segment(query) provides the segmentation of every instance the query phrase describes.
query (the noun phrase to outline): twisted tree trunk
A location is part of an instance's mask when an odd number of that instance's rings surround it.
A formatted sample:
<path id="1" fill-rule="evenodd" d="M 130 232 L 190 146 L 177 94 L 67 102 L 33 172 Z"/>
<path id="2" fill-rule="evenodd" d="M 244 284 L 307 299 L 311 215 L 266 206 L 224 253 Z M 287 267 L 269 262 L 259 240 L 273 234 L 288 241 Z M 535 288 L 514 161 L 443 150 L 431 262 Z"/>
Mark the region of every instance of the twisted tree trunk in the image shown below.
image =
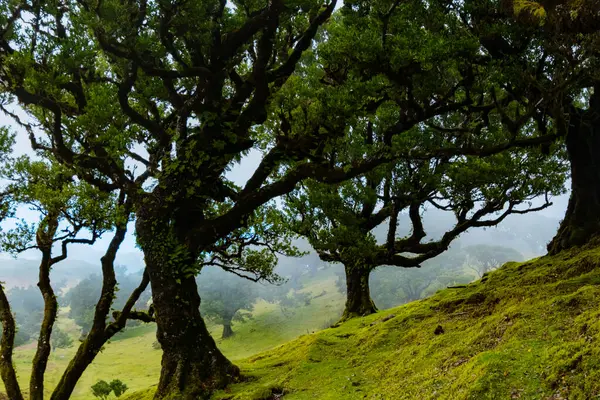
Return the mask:
<path id="1" fill-rule="evenodd" d="M 50 270 L 53 264 L 52 253 L 53 239 L 58 227 L 58 219 L 59 217 L 57 212 L 50 212 L 44 219 L 37 231 L 36 236 L 36 240 L 38 247 L 42 253 L 42 258 L 39 269 L 39 277 L 38 286 L 43 297 L 44 303 L 44 313 L 37 343 L 37 349 L 33 359 L 30 381 L 30 400 L 43 400 L 44 396 L 44 377 L 47 366 L 49 356 L 51 352 L 51 345 L 50 340 L 54 324 L 56 320 L 58 309 L 58 304 L 50 280 Z"/>
<path id="2" fill-rule="evenodd" d="M 572 188 L 569 202 L 565 217 L 560 226 L 557 234 L 548 246 L 548 254 L 556 254 L 563 250 L 586 244 L 600 233 L 600 90 L 596 90 L 590 101 L 590 108 L 586 110 L 580 110 L 572 107 L 566 140 L 566 144 L 569 160 L 571 164 L 571 182 Z"/>
<path id="3" fill-rule="evenodd" d="M 159 216 L 139 213 L 136 223 L 137 237 L 144 253 L 147 270 L 149 274 L 157 323 L 157 338 L 163 350 L 161 375 L 156 393 L 155 399 L 178 399 L 185 400 L 208 399 L 214 389 L 222 388 L 239 377 L 239 369 L 224 356 L 209 333 L 199 311 L 200 300 L 194 276 L 198 254 L 176 235 L 169 224 L 163 222 Z"/>
<path id="4" fill-rule="evenodd" d="M 43 251 L 42 261 L 40 265 L 38 286 L 42 294 L 44 301 L 44 313 L 37 344 L 37 349 L 33 359 L 30 383 L 30 400 L 44 400 L 44 377 L 47 366 L 49 356 L 51 352 L 51 345 L 50 341 L 53 328 L 58 312 L 58 303 L 50 282 L 51 255 L 50 251 Z"/>
<path id="5" fill-rule="evenodd" d="M 232 329 L 231 325 L 231 321 L 229 320 L 230 321 L 225 321 L 223 324 L 222 339 L 225 339 L 233 336 L 234 335 L 234 331 Z"/>
<path id="6" fill-rule="evenodd" d="M 2 324 L 2 336 L 0 340 L 0 372 L 5 388 L 7 394 L 11 400 L 24 400 L 18 383 L 12 359 L 14 344 L 14 340 L 16 329 L 15 321 L 7 298 L 0 282 L 0 321 Z"/>
<path id="7" fill-rule="evenodd" d="M 345 263 L 346 284 L 347 290 L 347 297 L 344 312 L 342 316 L 342 321 L 352 318 L 372 314 L 378 311 L 370 295 L 369 278 L 372 266 L 360 263 Z"/>

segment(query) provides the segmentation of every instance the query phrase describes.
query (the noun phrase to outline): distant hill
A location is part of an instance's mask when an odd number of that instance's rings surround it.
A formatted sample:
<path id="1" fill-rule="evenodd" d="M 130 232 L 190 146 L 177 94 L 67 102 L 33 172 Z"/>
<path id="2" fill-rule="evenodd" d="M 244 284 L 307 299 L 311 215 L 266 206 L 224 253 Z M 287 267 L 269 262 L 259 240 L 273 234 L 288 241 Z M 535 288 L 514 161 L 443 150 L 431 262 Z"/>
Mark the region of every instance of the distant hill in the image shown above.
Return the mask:
<path id="1" fill-rule="evenodd" d="M 17 259 L 4 257 L 0 261 L 0 281 L 4 282 L 7 288 L 16 287 L 24 287 L 37 284 L 38 276 L 39 261 L 32 259 Z M 57 264 L 52 268 L 51 275 L 52 282 L 66 282 L 67 286 L 71 286 L 94 272 L 100 272 L 100 265 L 99 260 L 96 264 L 78 260 L 67 259 Z"/>

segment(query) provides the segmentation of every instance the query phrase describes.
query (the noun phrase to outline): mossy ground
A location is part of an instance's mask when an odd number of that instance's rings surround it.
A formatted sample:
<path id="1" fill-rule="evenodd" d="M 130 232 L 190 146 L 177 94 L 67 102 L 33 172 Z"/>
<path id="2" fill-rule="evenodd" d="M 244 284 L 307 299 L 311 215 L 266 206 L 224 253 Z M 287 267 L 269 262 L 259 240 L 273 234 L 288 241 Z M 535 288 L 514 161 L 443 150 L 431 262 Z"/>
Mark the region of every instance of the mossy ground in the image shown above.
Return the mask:
<path id="1" fill-rule="evenodd" d="M 302 337 L 292 342 L 238 363 L 248 380 L 215 394 L 214 399 L 235 399 L 254 400 L 276 398 L 271 394 L 284 393 L 284 399 L 467 399 L 600 399 L 600 248 L 590 248 L 570 251 L 554 257 L 543 257 L 523 263 L 510 263 L 464 288 L 443 290 L 429 298 L 370 316 L 349 321 L 340 326 Z M 434 334 L 438 326 L 443 327 L 443 333 Z"/>
<path id="2" fill-rule="evenodd" d="M 238 362 L 247 380 L 214 394 L 214 399 L 232 399 L 254 400 L 280 398 L 272 395 L 283 393 L 286 400 L 313 399 L 552 399 L 591 399 L 600 397 L 600 249 L 576 249 L 553 257 L 543 257 L 523 263 L 511 263 L 464 288 L 443 290 L 429 298 L 367 317 L 351 320 L 338 327 L 307 335 L 274 349 Z M 132 396 L 128 400 L 149 398 L 150 391 Z M 443 328 L 443 333 L 434 334 L 438 326 Z"/>

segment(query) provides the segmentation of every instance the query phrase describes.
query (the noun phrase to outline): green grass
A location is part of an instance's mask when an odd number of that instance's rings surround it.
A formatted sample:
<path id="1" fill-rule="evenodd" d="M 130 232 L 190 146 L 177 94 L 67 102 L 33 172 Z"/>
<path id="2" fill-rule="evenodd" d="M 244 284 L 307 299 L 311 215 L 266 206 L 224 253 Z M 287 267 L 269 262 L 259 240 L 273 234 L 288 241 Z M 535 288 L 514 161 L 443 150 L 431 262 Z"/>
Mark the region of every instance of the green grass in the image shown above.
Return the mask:
<path id="1" fill-rule="evenodd" d="M 233 385 L 215 394 L 214 399 L 228 399 L 259 400 L 272 398 L 272 393 L 285 393 L 285 400 L 316 399 L 510 399 L 589 399 L 600 398 L 600 264 L 600 249 L 588 248 L 564 253 L 555 257 L 545 257 L 522 263 L 511 263 L 462 289 L 445 289 L 427 299 L 415 302 L 371 316 L 352 320 L 338 327 L 303 336 L 284 345 L 238 362 L 246 378 L 244 382 Z M 151 391 L 130 396 L 129 400 L 149 398 Z M 433 334 L 439 324 L 445 333 Z M 394 316 L 385 322 L 381 319 Z"/>
<path id="2" fill-rule="evenodd" d="M 279 306 L 260 301 L 256 306 L 253 319 L 244 323 L 233 324 L 233 328 L 236 334 L 231 338 L 224 340 L 220 339 L 222 326 L 209 325 L 209 329 L 223 352 L 231 359 L 236 361 L 272 348 L 304 334 L 322 329 L 325 325 L 339 317 L 343 304 L 343 298 L 335 287 L 335 277 L 329 272 L 325 272 L 317 278 L 324 280 L 317 283 L 308 281 L 306 290 L 319 295 L 325 290 L 326 294 L 311 301 L 311 305 L 300 307 L 288 316 L 282 314 Z M 72 397 L 73 400 L 81 400 L 94 399 L 89 388 L 98 380 L 103 379 L 107 381 L 118 378 L 128 385 L 129 389 L 128 393 L 150 388 L 157 383 L 160 371 L 161 351 L 152 349 L 152 343 L 156 340 L 154 324 L 148 324 L 132 328 L 116 335 L 105 347 L 85 373 L 78 384 Z M 68 349 L 58 349 L 51 354 L 45 381 L 46 393 L 49 395 L 77 348 L 73 347 Z M 35 349 L 35 344 L 29 344 L 16 349 L 14 359 L 22 390 L 27 391 L 31 362 Z M 66 318 L 68 310 L 62 309 L 56 325 L 70 334 L 78 346 L 79 328 L 72 320 Z M 4 390 L 0 381 L 0 393 Z"/>
<path id="3" fill-rule="evenodd" d="M 428 298 L 370 316 L 349 321 L 336 328 L 319 330 L 338 316 L 343 300 L 335 290 L 333 276 L 324 282 L 307 282 L 313 295 L 328 292 L 288 317 L 284 316 L 276 305 L 260 302 L 252 321 L 234 326 L 237 335 L 230 339 L 216 341 L 224 353 L 241 367 L 245 380 L 214 394 L 214 400 L 261 400 L 273 398 L 273 393 L 285 393 L 285 400 L 332 399 L 553 399 L 586 400 L 600 397 L 600 249 L 591 247 L 519 263 L 510 263 L 461 289 L 444 289 Z M 129 337 L 110 343 L 84 376 L 73 399 L 90 399 L 89 386 L 98 379 L 121 379 L 131 388 L 123 400 L 151 400 L 158 379 L 160 351 L 150 349 L 155 335 L 142 327 L 128 333 Z M 48 382 L 53 382 L 66 361 L 55 358 L 72 350 L 59 350 L 53 356 Z M 24 371 L 33 351 L 19 349 L 17 363 L 19 371 Z M 210 331 L 218 338 L 221 327 L 213 326 Z M 443 327 L 443 333 L 435 335 L 437 326 Z"/>

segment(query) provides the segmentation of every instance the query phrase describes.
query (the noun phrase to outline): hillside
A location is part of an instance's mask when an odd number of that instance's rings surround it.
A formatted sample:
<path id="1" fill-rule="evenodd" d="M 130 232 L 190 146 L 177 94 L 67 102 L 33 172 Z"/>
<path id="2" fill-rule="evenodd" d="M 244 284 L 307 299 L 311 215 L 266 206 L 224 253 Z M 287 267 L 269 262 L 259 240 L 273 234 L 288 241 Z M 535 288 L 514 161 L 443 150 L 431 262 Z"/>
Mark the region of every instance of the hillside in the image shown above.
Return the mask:
<path id="1" fill-rule="evenodd" d="M 600 248 L 586 248 L 563 253 L 554 257 L 543 257 L 523 263 L 510 263 L 463 288 L 441 290 L 432 297 L 367 317 L 350 321 L 338 327 L 306 335 L 270 351 L 239 361 L 246 380 L 214 395 L 214 399 L 229 400 L 290 399 L 505 399 L 512 398 L 535 399 L 592 399 L 600 396 L 600 313 L 597 304 L 600 292 Z M 151 399 L 152 389 L 126 395 L 127 400 Z"/>

